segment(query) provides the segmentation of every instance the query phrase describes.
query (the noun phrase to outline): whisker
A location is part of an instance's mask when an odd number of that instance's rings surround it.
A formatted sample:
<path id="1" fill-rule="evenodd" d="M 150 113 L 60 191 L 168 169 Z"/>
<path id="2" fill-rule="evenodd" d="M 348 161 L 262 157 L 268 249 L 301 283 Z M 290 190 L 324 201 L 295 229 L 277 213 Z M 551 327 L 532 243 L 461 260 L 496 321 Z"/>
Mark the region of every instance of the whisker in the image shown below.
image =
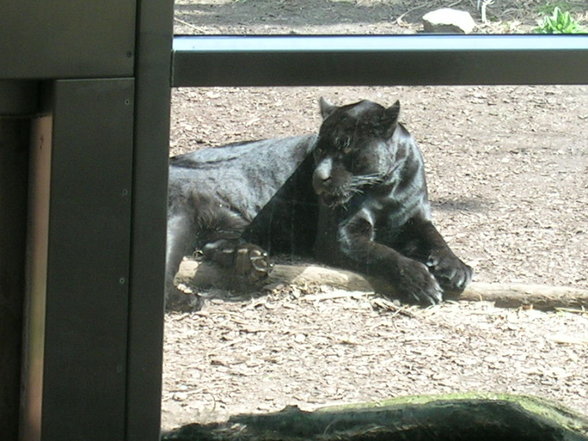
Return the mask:
<path id="1" fill-rule="evenodd" d="M 364 175 L 354 176 L 351 181 L 351 185 L 352 187 L 375 184 L 381 182 L 383 178 L 383 176 L 379 174 L 373 174 L 371 175 Z"/>

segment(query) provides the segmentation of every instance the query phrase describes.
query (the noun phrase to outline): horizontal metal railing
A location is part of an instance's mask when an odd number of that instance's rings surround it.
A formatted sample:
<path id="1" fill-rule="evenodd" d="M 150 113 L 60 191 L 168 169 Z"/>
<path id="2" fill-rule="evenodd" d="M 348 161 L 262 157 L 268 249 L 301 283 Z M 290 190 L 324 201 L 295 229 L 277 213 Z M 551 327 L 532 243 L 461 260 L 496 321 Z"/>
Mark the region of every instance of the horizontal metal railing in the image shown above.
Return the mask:
<path id="1" fill-rule="evenodd" d="M 315 36 L 294 36 L 288 35 L 264 36 L 175 36 L 173 46 L 172 85 L 176 87 L 205 86 L 399 85 L 487 85 L 510 84 L 588 84 L 588 35 L 426 35 Z"/>

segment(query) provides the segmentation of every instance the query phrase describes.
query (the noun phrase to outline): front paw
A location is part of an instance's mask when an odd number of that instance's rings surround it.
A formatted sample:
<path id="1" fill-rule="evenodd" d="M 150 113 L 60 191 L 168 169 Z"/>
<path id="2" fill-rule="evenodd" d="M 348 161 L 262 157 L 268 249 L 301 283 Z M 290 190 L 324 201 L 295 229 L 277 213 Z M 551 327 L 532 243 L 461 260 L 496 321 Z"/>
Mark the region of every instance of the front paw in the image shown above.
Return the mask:
<path id="1" fill-rule="evenodd" d="M 399 270 L 397 288 L 401 296 L 408 301 L 412 303 L 416 303 L 426 306 L 438 304 L 442 301 L 442 290 L 435 278 L 429 271 L 426 266 L 419 262 L 411 259 L 406 259 L 400 265 Z"/>
<path id="2" fill-rule="evenodd" d="M 452 296 L 457 296 L 462 293 L 465 288 L 471 281 L 473 274 L 473 269 L 458 258 L 451 252 L 444 250 L 432 254 L 426 262 L 427 266 L 447 295 Z"/>
<path id="3" fill-rule="evenodd" d="M 222 240 L 212 243 L 206 244 L 201 251 L 204 258 L 213 261 L 222 266 L 230 269 L 238 276 L 245 279 L 249 283 L 255 283 L 266 278 L 272 269 L 267 252 L 258 246 L 250 243 L 236 243 L 229 241 Z"/>
<path id="4" fill-rule="evenodd" d="M 272 269 L 272 265 L 269 261 L 268 253 L 260 247 L 253 244 L 247 243 L 237 247 L 234 262 L 235 271 L 238 275 L 245 276 L 249 282 L 254 283 L 267 278 Z"/>

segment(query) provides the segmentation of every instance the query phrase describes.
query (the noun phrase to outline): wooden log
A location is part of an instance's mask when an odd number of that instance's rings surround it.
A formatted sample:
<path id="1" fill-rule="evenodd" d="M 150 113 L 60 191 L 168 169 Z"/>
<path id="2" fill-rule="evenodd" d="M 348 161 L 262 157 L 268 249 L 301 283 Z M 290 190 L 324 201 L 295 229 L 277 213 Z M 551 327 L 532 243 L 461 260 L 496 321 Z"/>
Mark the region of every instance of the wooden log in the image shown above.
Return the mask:
<path id="1" fill-rule="evenodd" d="M 242 278 L 233 275 L 218 266 L 208 262 L 199 262 L 191 260 L 184 260 L 175 278 L 176 284 L 187 286 L 194 291 L 214 287 L 236 291 L 259 290 L 270 290 L 274 287 L 283 284 L 298 286 L 321 285 L 349 291 L 375 292 L 394 298 L 394 291 L 392 287 L 381 280 L 369 279 L 355 272 L 312 264 L 277 264 L 267 279 L 256 285 L 247 284 Z M 485 301 L 494 302 L 497 307 L 517 307 L 528 306 L 542 310 L 552 310 L 558 308 L 568 308 L 579 309 L 588 308 L 588 289 L 516 283 L 494 283 L 472 282 L 460 297 L 460 301 Z"/>
<path id="2" fill-rule="evenodd" d="M 296 406 L 287 407 L 281 412 L 258 415 L 238 415 L 230 418 L 227 422 L 204 425 L 191 424 L 164 434 L 162 441 L 216 441 L 220 440 L 261 441 L 306 441 L 315 440 L 328 441 L 393 440 L 397 439 L 406 441 L 427 439 L 448 441 L 469 439 L 482 441 L 491 440 L 543 441 L 560 440 L 588 441 L 588 418 L 538 398 L 512 395 L 470 394 L 424 397 L 407 397 L 385 401 L 319 409 L 313 412 L 302 411 Z"/>

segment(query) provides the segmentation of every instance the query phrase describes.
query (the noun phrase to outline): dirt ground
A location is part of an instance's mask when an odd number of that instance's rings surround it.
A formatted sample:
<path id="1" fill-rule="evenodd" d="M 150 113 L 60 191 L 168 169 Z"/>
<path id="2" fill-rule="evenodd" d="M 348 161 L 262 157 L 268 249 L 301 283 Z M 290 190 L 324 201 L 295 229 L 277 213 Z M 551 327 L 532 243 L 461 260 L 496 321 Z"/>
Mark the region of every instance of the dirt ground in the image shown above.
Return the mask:
<path id="1" fill-rule="evenodd" d="M 170 428 L 186 423 L 218 421 L 237 413 L 277 411 L 289 404 L 310 410 L 320 405 L 375 400 L 402 395 L 475 391 L 508 392 L 547 397 L 588 415 L 588 314 L 499 309 L 488 303 L 448 303 L 429 309 L 409 308 L 406 315 L 385 309 L 371 293 L 349 293 L 318 286 L 306 289 L 287 288 L 265 295 L 209 292 L 202 312 L 166 314 L 163 407 L 163 427 Z M 582 86 L 502 87 L 400 87 L 177 89 L 173 92 L 171 155 L 234 141 L 310 133 L 320 126 L 317 101 L 322 95 L 338 105 L 366 98 L 389 106 L 398 98 L 402 105 L 401 119 L 419 142 L 425 157 L 435 223 L 459 256 L 475 268 L 477 281 L 537 283 L 588 288 L 588 86 Z M 476 1 L 344 1 L 187 0 L 176 2 L 176 33 L 330 33 L 417 33 L 421 15 L 441 5 L 469 10 L 479 23 Z M 524 32 L 535 26 L 541 1 L 497 1 L 486 9 L 491 22 L 480 27 L 477 32 Z M 582 23 L 588 18 L 585 2 L 567 2 Z"/>

